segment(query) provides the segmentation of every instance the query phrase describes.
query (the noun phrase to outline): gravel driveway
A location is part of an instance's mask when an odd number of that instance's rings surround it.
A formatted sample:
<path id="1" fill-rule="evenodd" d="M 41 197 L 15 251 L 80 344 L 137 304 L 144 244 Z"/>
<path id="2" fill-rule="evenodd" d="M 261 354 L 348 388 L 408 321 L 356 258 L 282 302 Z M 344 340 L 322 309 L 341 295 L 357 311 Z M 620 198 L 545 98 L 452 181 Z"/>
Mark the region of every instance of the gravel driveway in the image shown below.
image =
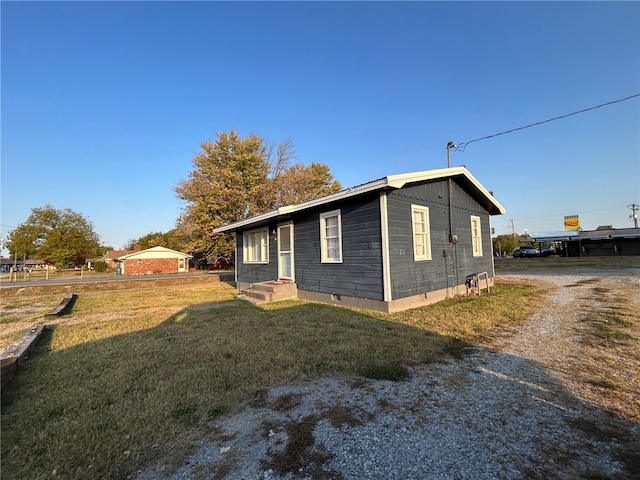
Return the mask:
<path id="1" fill-rule="evenodd" d="M 378 381 L 349 377 L 328 377 L 315 382 L 272 389 L 243 412 L 220 420 L 214 440 L 208 440 L 176 470 L 156 464 L 138 473 L 138 480 L 165 479 L 327 479 L 513 479 L 638 478 L 640 435 L 639 419 L 617 414 L 602 400 L 591 396 L 571 365 L 579 365 L 585 352 L 578 333 L 581 312 L 590 306 L 590 288 L 585 276 L 536 275 L 536 279 L 557 285 L 547 304 L 527 323 L 500 335 L 489 344 L 470 347 L 464 357 L 413 369 L 411 379 L 401 382 Z M 599 279 L 604 291 L 631 287 L 632 308 L 640 311 L 640 276 L 612 276 Z M 616 372 L 627 376 L 630 387 L 622 392 L 630 402 L 640 402 L 637 364 L 626 362 L 629 372 Z"/>

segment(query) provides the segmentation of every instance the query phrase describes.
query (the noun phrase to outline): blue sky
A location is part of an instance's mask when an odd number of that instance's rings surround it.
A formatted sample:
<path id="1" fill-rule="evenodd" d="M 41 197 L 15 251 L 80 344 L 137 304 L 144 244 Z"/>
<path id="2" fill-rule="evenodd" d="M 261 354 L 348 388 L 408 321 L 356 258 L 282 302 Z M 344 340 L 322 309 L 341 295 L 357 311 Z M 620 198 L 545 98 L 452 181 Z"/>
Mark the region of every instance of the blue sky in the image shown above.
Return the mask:
<path id="1" fill-rule="evenodd" d="M 447 167 L 446 142 L 461 143 L 640 93 L 640 4 L 636 2 L 192 2 L 1 2 L 1 156 L 1 231 L 4 236 L 29 216 L 32 208 L 49 204 L 81 213 L 92 222 L 103 244 L 119 248 L 130 239 L 173 228 L 182 206 L 173 190 L 179 180 L 187 178 L 200 143 L 232 129 L 243 135 L 255 133 L 275 143 L 292 138 L 300 163 L 324 162 L 345 188 L 392 174 Z M 553 122 L 470 144 L 464 151 L 451 151 L 451 165 L 464 165 L 506 207 L 507 214 L 492 219 L 497 234 L 511 233 L 511 219 L 517 232 L 563 229 L 563 215 L 579 215 L 584 230 L 608 223 L 617 228 L 632 227 L 629 204 L 640 204 L 640 98 L 636 98 Z"/>

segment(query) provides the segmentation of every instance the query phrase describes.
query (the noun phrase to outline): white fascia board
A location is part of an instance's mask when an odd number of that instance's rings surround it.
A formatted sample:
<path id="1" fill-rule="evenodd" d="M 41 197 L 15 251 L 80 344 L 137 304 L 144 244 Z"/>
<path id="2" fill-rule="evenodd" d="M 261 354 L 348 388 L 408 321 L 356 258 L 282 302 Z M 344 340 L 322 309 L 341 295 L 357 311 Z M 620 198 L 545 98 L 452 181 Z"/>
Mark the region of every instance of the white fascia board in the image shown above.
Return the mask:
<path id="1" fill-rule="evenodd" d="M 465 167 L 453 167 L 451 168 L 447 168 L 415 172 L 404 174 L 392 175 L 387 177 L 389 186 L 396 188 L 401 188 L 409 183 L 444 178 L 469 173 Z"/>
<path id="2" fill-rule="evenodd" d="M 480 182 L 463 166 L 439 169 L 395 175 L 387 177 L 389 186 L 396 188 L 401 188 L 409 183 L 460 176 L 461 175 L 467 178 L 485 197 L 491 201 L 501 214 L 505 214 L 506 210 Z"/>
<path id="3" fill-rule="evenodd" d="M 375 191 L 388 186 L 387 176 L 385 178 L 367 183 L 354 187 L 343 190 L 327 196 L 301 203 L 301 204 L 282 207 L 278 209 L 279 213 L 284 214 L 292 213 L 322 205 L 332 202 L 342 200 L 350 197 L 355 196 L 372 191 Z"/>
<path id="4" fill-rule="evenodd" d="M 464 174 L 488 200 L 495 205 L 498 210 L 500 214 L 505 214 L 506 210 L 494 197 L 492 193 L 485 189 L 483 185 L 464 167 L 459 167 L 464 169 Z"/>
<path id="5" fill-rule="evenodd" d="M 265 213 L 260 215 L 236 222 L 220 227 L 214 228 L 213 231 L 215 233 L 223 233 L 228 231 L 232 231 L 238 228 L 255 223 L 256 223 L 276 217 L 279 215 L 279 210 L 280 209 Z"/>
<path id="6" fill-rule="evenodd" d="M 284 206 L 272 211 L 247 219 L 216 228 L 212 231 L 215 233 L 222 233 L 235 230 L 242 227 L 281 216 L 290 214 L 344 199 L 371 191 L 378 190 L 387 186 L 387 178 L 385 178 L 347 189 L 317 199 L 311 200 L 295 205 L 290 205 Z"/>

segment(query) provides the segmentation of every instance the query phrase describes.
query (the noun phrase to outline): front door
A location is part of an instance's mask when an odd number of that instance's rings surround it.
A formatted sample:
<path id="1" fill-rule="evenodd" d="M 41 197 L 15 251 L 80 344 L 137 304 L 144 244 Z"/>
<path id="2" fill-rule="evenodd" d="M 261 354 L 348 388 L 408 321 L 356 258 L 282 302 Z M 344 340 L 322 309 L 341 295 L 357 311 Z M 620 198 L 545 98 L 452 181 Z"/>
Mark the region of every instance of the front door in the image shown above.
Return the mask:
<path id="1" fill-rule="evenodd" d="M 279 279 L 284 280 L 294 281 L 294 272 L 293 249 L 294 239 L 292 222 L 287 224 L 278 225 L 277 243 L 278 241 L 278 273 Z"/>
<path id="2" fill-rule="evenodd" d="M 178 272 L 185 272 L 186 270 L 186 263 L 185 258 L 179 258 L 178 261 Z"/>

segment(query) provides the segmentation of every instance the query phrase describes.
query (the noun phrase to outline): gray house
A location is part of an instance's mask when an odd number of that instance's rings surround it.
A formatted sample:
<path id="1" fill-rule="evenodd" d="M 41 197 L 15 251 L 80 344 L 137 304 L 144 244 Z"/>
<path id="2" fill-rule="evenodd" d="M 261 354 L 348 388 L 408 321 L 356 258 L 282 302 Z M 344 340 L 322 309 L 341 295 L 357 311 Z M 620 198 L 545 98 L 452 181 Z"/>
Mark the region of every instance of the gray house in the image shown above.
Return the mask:
<path id="1" fill-rule="evenodd" d="M 215 233 L 236 233 L 236 279 L 239 289 L 251 296 L 267 299 L 278 299 L 277 288 L 281 285 L 289 290 L 285 295 L 328 303 L 361 307 L 386 312 L 394 312 L 434 302 L 465 291 L 465 280 L 469 275 L 487 272 L 487 284 L 492 284 L 494 275 L 491 235 L 491 216 L 505 213 L 504 207 L 463 166 L 389 176 L 297 205 L 284 206 L 270 212 L 215 229 Z"/>

